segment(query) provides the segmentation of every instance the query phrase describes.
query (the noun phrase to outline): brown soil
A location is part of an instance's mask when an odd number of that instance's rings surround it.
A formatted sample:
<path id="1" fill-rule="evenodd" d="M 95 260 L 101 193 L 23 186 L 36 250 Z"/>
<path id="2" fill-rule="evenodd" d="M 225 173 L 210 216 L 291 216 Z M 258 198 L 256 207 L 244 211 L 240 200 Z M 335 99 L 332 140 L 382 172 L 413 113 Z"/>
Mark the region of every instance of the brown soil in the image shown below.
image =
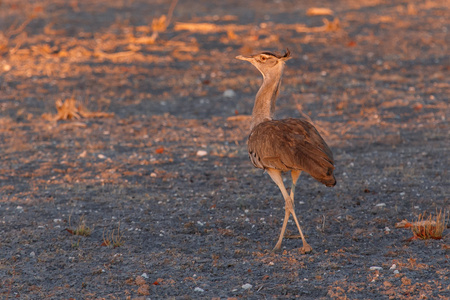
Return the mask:
<path id="1" fill-rule="evenodd" d="M 450 1 L 252 1 L 248 8 L 239 1 L 180 1 L 175 5 L 172 18 L 160 18 L 170 11 L 170 1 L 54 1 L 0 0 L 0 298 L 28 299 L 162 299 L 172 297 L 186 299 L 284 298 L 319 299 L 450 299 L 449 230 L 441 240 L 410 240 L 412 230 L 395 228 L 396 223 L 405 219 L 413 222 L 423 212 L 449 211 L 449 181 L 450 9 Z M 233 57 L 265 50 L 282 52 L 287 46 L 295 57 L 287 63 L 278 105 L 278 118 L 310 116 L 335 154 L 337 186 L 329 189 L 303 173 L 296 193 L 296 211 L 314 253 L 306 255 L 299 253 L 300 239 L 285 239 L 281 253 L 271 254 L 281 227 L 284 211 L 282 195 L 267 175 L 251 166 L 246 150 L 248 119 L 262 76 L 251 66 Z M 310 7 L 330 8 L 332 14 L 307 13 Z M 77 109 L 76 114 L 61 114 L 62 107 Z M 295 234 L 295 224 L 289 223 L 290 233 Z"/>

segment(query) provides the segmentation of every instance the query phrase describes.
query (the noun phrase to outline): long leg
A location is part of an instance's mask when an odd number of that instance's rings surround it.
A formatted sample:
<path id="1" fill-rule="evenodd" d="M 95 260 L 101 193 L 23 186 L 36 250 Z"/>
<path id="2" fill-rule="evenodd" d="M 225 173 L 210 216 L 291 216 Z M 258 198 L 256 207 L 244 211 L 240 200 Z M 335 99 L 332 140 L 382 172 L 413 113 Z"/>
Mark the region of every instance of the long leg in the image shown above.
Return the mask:
<path id="1" fill-rule="evenodd" d="M 290 197 L 292 201 L 292 206 L 295 211 L 295 200 L 294 202 L 295 190 L 296 184 L 301 173 L 301 171 L 297 170 L 292 170 L 291 173 L 292 182 L 290 194 Z M 288 236 L 284 236 L 287 238 L 297 238 L 302 237 L 299 235 L 292 235 Z"/>
<path id="2" fill-rule="evenodd" d="M 276 183 L 282 193 L 285 200 L 285 216 L 283 224 L 279 238 L 274 250 L 279 250 L 281 246 L 282 241 L 290 214 L 292 214 L 295 222 L 298 228 L 303 243 L 302 252 L 310 252 L 312 249 L 308 243 L 307 243 L 305 238 L 302 232 L 297 218 L 293 206 L 293 202 L 286 189 L 282 180 L 281 172 L 279 170 L 271 169 L 267 169 L 267 172 L 275 183 Z"/>
<path id="3" fill-rule="evenodd" d="M 296 184 L 301 173 L 301 171 L 297 170 L 292 170 L 291 172 L 292 182 L 290 196 L 293 202 L 294 202 L 294 196 Z M 295 208 L 295 205 L 294 206 Z"/>

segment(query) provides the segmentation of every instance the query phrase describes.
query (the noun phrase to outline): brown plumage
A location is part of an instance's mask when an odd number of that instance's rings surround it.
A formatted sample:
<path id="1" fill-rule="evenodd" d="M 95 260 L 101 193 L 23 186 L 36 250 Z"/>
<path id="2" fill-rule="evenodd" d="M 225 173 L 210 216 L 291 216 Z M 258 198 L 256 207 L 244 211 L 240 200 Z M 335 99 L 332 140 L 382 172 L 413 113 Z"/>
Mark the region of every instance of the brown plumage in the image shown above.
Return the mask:
<path id="1" fill-rule="evenodd" d="M 328 186 L 334 186 L 336 181 L 333 175 L 334 165 L 333 156 L 331 151 L 323 139 L 313 125 L 305 120 L 289 118 L 291 119 L 266 121 L 259 124 L 251 131 L 248 141 L 248 149 L 250 158 L 254 166 L 261 169 L 271 168 L 279 170 L 283 172 L 294 170 L 305 171 L 320 182 Z"/>
<path id="2" fill-rule="evenodd" d="M 269 52 L 263 52 L 259 54 L 246 57 L 242 56 L 235 57 L 250 62 L 262 73 L 264 80 L 262 85 L 257 94 L 252 114 L 251 131 L 248 141 L 248 149 L 250 158 L 254 166 L 265 170 L 279 187 L 285 200 L 285 216 L 280 236 L 274 250 L 278 250 L 281 246 L 288 219 L 292 213 L 303 242 L 302 252 L 308 252 L 312 250 L 305 240 L 294 210 L 294 193 L 297 180 L 302 171 L 309 173 L 312 177 L 327 186 L 334 186 L 336 182 L 334 175 L 334 162 L 332 153 L 328 146 L 314 126 L 308 120 L 300 119 L 293 119 L 273 120 L 276 100 L 281 82 L 281 78 L 286 60 L 290 59 L 290 53 L 288 49 L 285 55 L 279 55 Z M 292 184 L 290 196 L 287 192 L 281 177 L 281 172 L 291 171 Z"/>

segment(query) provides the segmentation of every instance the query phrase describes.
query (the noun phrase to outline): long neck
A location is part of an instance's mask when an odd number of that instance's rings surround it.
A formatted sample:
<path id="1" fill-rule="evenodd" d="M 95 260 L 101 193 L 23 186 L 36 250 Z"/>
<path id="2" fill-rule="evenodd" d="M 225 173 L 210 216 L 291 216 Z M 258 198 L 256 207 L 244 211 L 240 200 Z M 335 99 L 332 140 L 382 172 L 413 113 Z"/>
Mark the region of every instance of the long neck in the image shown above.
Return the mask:
<path id="1" fill-rule="evenodd" d="M 263 121 L 272 120 L 275 109 L 276 100 L 278 95 L 279 91 L 284 64 L 281 64 L 279 68 L 278 72 L 266 75 L 263 74 L 264 79 L 262 85 L 257 93 L 253 109 L 251 123 L 251 130 L 257 125 Z"/>

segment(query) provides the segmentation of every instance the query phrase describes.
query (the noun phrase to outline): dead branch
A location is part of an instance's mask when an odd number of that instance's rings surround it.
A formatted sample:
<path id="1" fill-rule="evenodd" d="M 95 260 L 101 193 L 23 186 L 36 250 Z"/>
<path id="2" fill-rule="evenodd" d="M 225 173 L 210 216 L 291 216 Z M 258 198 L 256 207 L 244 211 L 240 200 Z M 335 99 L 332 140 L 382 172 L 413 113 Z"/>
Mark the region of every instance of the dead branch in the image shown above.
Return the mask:
<path id="1" fill-rule="evenodd" d="M 31 16 L 27 18 L 21 25 L 14 29 L 12 28 L 16 25 L 14 23 L 6 32 L 5 37 L 9 39 L 10 38 L 14 35 L 16 35 L 20 34 L 31 21 L 36 17 L 32 16 Z"/>
<path id="2" fill-rule="evenodd" d="M 66 99 L 64 102 L 60 99 L 55 102 L 57 110 L 57 114 L 53 116 L 50 114 L 46 114 L 42 115 L 43 118 L 50 121 L 67 120 L 78 120 L 82 118 L 94 118 L 109 117 L 113 117 L 115 113 L 95 112 L 90 112 L 80 104 L 77 104 L 75 99 L 71 98 L 72 99 Z"/>
<path id="3" fill-rule="evenodd" d="M 28 17 L 25 21 L 16 28 L 17 22 L 10 26 L 4 33 L 0 33 L 0 55 L 5 54 L 9 50 L 12 55 L 19 49 L 26 37 L 26 33 L 23 32 L 26 27 L 35 17 L 33 16 Z M 10 45 L 14 35 L 18 40 L 14 46 L 14 48 Z"/>

